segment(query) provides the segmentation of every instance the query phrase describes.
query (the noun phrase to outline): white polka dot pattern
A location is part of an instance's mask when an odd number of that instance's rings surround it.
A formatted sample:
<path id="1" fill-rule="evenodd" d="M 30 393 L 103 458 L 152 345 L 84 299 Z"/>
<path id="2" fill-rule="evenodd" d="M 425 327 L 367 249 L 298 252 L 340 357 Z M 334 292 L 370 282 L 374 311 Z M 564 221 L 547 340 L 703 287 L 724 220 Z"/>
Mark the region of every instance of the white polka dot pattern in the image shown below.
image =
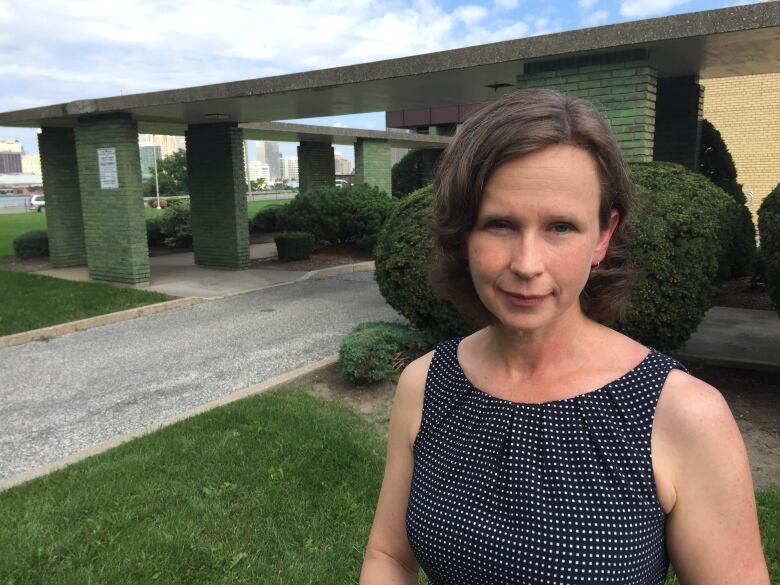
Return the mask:
<path id="1" fill-rule="evenodd" d="M 438 344 L 426 380 L 421 428 L 414 445 L 414 467 L 406 519 L 407 535 L 414 554 L 433 585 L 456 584 L 460 585 L 604 583 L 663 585 L 669 562 L 665 550 L 665 516 L 656 495 L 650 448 L 652 422 L 658 397 L 670 369 L 685 367 L 654 349 L 637 367 L 602 388 L 567 399 L 539 404 L 512 402 L 489 395 L 470 384 L 457 361 L 458 338 Z"/>

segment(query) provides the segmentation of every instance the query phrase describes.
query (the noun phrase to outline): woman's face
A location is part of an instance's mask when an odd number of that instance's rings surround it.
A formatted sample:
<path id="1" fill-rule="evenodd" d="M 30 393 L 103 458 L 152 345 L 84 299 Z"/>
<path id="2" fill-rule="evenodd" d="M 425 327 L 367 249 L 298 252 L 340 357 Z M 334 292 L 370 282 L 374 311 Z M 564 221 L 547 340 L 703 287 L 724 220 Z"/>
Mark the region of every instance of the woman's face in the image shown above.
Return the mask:
<path id="1" fill-rule="evenodd" d="M 591 267 L 603 259 L 612 233 L 618 223 L 618 212 L 613 210 L 609 227 L 603 231 L 599 225 L 600 184 L 595 160 L 585 149 L 569 145 L 554 145 L 505 163 L 496 169 L 485 186 L 476 224 L 467 240 L 467 251 L 471 276 L 478 295 L 487 309 L 506 327 L 527 331 L 548 328 L 580 314 L 579 296 L 588 279 Z"/>

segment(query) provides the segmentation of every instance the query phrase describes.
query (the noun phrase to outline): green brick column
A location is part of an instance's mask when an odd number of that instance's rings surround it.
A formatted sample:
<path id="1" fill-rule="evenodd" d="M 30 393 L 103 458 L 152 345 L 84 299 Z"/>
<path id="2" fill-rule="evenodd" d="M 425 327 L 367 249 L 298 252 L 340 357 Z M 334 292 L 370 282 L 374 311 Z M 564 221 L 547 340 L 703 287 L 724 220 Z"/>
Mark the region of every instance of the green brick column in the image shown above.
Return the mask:
<path id="1" fill-rule="evenodd" d="M 657 81 L 656 70 L 649 64 L 647 51 L 643 49 L 574 57 L 556 60 L 528 63 L 522 76 L 518 78 L 517 88 L 548 88 L 562 90 L 587 99 L 595 104 L 611 125 L 626 160 L 632 162 L 650 162 L 653 157 Z"/>
<path id="2" fill-rule="evenodd" d="M 67 267 L 87 264 L 77 157 L 74 133 L 73 128 L 44 127 L 38 137 L 44 191 L 46 195 L 46 218 L 51 262 L 54 267 Z"/>
<path id="3" fill-rule="evenodd" d="M 358 138 L 355 145 L 355 183 L 365 183 L 376 186 L 390 195 L 392 191 L 391 180 L 391 149 L 389 144 L 386 140 L 376 139 L 366 139 Z"/>
<path id="4" fill-rule="evenodd" d="M 114 114 L 79 119 L 75 132 L 87 257 L 90 277 L 95 280 L 133 284 L 149 283 L 150 271 L 140 169 L 137 124 L 129 115 Z"/>
<path id="5" fill-rule="evenodd" d="M 656 127 L 653 160 L 675 162 L 683 165 L 694 171 L 698 170 L 698 163 L 701 140 L 701 130 L 704 92 L 695 75 L 671 78 L 658 79 L 658 92 L 656 104 Z"/>
<path id="6" fill-rule="evenodd" d="M 199 265 L 238 269 L 249 268 L 249 240 L 243 141 L 242 133 L 236 123 L 218 123 L 214 124 L 191 124 L 185 132 L 189 187 L 192 215 L 193 246 L 195 263 Z"/>
<path id="7" fill-rule="evenodd" d="M 335 185 L 335 174 L 334 149 L 330 143 L 322 142 L 309 142 L 301 141 L 297 149 L 298 155 L 299 192 L 303 193 L 319 187 L 330 187 Z"/>

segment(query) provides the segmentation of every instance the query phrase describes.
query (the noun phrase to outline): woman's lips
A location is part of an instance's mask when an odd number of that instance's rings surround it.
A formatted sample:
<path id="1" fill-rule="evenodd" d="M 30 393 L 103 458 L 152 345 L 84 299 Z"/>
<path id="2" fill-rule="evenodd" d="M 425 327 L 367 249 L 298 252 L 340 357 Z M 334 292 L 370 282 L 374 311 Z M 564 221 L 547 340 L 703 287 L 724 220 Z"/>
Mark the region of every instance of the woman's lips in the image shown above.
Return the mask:
<path id="1" fill-rule="evenodd" d="M 507 296 L 509 300 L 513 305 L 520 306 L 534 306 L 542 303 L 546 299 L 548 295 L 527 295 L 516 293 L 512 293 L 507 291 L 503 291 Z"/>

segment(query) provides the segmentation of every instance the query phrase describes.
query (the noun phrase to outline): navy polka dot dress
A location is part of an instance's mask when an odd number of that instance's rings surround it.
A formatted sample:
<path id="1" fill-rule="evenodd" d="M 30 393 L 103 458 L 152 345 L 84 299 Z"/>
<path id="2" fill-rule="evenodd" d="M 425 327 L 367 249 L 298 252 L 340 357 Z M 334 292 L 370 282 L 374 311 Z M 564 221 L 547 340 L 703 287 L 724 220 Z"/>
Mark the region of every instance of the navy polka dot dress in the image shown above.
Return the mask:
<path id="1" fill-rule="evenodd" d="M 637 367 L 602 388 L 567 399 L 538 404 L 519 403 L 497 398 L 472 386 L 457 361 L 459 338 L 438 344 L 426 380 L 421 428 L 414 444 L 414 467 L 406 519 L 407 536 L 418 561 L 434 585 L 561 584 L 600 584 L 663 585 L 668 566 L 664 537 L 665 515 L 657 498 L 651 462 L 651 432 L 656 403 L 669 371 L 684 366 L 654 349 Z"/>

